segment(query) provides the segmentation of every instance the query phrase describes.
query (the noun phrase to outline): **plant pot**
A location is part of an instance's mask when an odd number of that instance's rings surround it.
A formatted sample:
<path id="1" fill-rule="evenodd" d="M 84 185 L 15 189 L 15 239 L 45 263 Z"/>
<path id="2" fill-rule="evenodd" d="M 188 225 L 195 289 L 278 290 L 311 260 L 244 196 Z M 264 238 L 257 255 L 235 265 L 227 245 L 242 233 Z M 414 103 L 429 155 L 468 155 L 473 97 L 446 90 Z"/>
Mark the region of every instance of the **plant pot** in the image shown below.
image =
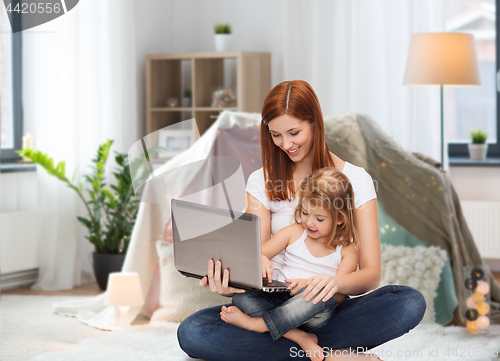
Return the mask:
<path id="1" fill-rule="evenodd" d="M 189 97 L 183 97 L 182 100 L 182 107 L 191 107 L 191 98 Z"/>
<path id="2" fill-rule="evenodd" d="M 93 265 L 95 277 L 98 284 L 101 290 L 106 290 L 108 281 L 109 274 L 113 272 L 121 272 L 122 268 L 125 258 L 125 254 L 98 254 L 94 252 L 93 255 Z"/>
<path id="3" fill-rule="evenodd" d="M 215 48 L 217 52 L 221 52 L 230 50 L 232 34 L 215 34 Z"/>
<path id="4" fill-rule="evenodd" d="M 468 144 L 469 153 L 470 157 L 471 160 L 480 161 L 484 161 L 486 158 L 488 144 Z"/>

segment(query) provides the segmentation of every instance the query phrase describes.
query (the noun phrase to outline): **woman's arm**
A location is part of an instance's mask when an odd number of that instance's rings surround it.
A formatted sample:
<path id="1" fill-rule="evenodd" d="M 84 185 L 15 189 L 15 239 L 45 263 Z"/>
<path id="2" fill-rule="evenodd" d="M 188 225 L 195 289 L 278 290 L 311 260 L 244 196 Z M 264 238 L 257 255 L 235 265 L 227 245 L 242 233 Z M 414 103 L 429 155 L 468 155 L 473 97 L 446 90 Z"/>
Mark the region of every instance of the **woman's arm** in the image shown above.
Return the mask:
<path id="1" fill-rule="evenodd" d="M 375 288 L 380 284 L 381 278 L 381 267 L 380 244 L 378 225 L 378 220 L 377 203 L 376 199 L 372 199 L 355 210 L 357 219 L 360 238 L 360 245 L 358 250 L 359 268 L 357 272 L 341 275 L 330 276 L 322 274 L 313 278 L 304 292 L 307 301 L 314 297 L 318 301 L 324 298 L 327 300 L 336 293 L 357 295 L 365 293 Z M 318 294 L 321 289 L 323 290 Z"/>
<path id="2" fill-rule="evenodd" d="M 259 216 L 260 220 L 261 242 L 262 244 L 268 241 L 271 237 L 271 211 L 267 208 L 253 196 L 247 192 L 246 195 L 246 213 L 250 213 Z"/>
<path id="3" fill-rule="evenodd" d="M 351 245 L 346 247 L 342 247 L 341 251 L 342 259 L 337 270 L 336 275 L 339 276 L 345 275 L 354 272 L 356 272 L 358 263 L 358 252 L 353 245 Z M 335 298 L 336 303 L 339 304 L 345 299 L 345 295 L 338 293 L 335 294 L 331 291 L 330 291 Z M 325 298 L 326 301 L 329 298 Z"/>

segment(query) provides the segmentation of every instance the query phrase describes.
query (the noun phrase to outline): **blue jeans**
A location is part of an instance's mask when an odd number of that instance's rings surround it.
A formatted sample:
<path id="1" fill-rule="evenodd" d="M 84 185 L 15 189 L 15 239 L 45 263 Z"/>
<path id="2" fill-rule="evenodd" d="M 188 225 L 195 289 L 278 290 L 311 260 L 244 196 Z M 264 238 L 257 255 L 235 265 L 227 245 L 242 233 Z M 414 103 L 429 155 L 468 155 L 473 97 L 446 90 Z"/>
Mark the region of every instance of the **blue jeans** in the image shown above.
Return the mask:
<path id="1" fill-rule="evenodd" d="M 239 308 L 244 313 L 253 317 L 262 317 L 266 324 L 273 341 L 275 341 L 287 332 L 300 326 L 304 330 L 309 331 L 324 325 L 333 317 L 336 304 L 334 296 L 326 302 L 319 302 L 316 304 L 306 301 L 302 294 L 306 287 L 303 287 L 294 297 L 290 297 L 289 293 L 248 292 L 234 295 L 232 300 L 232 304 Z"/>
<path id="2" fill-rule="evenodd" d="M 320 346 L 334 349 L 354 347 L 372 348 L 405 334 L 418 325 L 423 317 L 426 306 L 425 300 L 420 292 L 410 287 L 390 285 L 376 290 L 364 296 L 353 298 L 347 298 L 337 306 L 334 312 L 334 316 L 327 324 L 312 331 L 318 338 Z M 230 324 L 224 323 L 220 318 L 220 305 L 199 311 L 185 319 L 178 328 L 177 336 L 181 348 L 190 356 L 208 361 L 223 361 L 228 360 L 250 361 L 263 359 L 277 361 L 290 359 L 297 348 L 295 343 L 283 337 L 273 342 L 266 333 L 257 333 L 245 330 Z M 306 355 L 299 354 L 292 359 L 300 360 L 310 360 Z"/>

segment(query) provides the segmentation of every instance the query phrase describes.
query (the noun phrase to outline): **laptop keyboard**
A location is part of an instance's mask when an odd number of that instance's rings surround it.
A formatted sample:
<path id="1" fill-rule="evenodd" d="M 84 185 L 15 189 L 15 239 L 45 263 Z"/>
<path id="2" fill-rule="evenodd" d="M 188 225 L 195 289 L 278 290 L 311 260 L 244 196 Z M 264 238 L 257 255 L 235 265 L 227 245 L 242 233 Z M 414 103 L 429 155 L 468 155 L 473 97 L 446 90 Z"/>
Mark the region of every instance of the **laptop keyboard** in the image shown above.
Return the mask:
<path id="1" fill-rule="evenodd" d="M 267 278 L 263 278 L 263 290 L 266 292 L 289 292 L 288 288 L 289 284 L 281 281 L 273 280 L 270 283 Z"/>

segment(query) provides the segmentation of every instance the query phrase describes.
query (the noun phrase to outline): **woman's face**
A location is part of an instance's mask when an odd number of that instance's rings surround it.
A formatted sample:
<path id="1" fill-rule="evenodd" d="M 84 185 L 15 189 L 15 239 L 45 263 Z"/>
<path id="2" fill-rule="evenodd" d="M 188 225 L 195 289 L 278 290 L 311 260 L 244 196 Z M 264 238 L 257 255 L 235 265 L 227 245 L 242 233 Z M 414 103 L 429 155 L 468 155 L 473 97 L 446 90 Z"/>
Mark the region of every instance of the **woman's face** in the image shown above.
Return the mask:
<path id="1" fill-rule="evenodd" d="M 282 149 L 290 158 L 295 163 L 302 161 L 312 150 L 313 138 L 313 125 L 307 121 L 301 120 L 287 114 L 284 114 L 276 118 L 275 118 L 268 123 L 268 127 L 275 145 Z"/>

